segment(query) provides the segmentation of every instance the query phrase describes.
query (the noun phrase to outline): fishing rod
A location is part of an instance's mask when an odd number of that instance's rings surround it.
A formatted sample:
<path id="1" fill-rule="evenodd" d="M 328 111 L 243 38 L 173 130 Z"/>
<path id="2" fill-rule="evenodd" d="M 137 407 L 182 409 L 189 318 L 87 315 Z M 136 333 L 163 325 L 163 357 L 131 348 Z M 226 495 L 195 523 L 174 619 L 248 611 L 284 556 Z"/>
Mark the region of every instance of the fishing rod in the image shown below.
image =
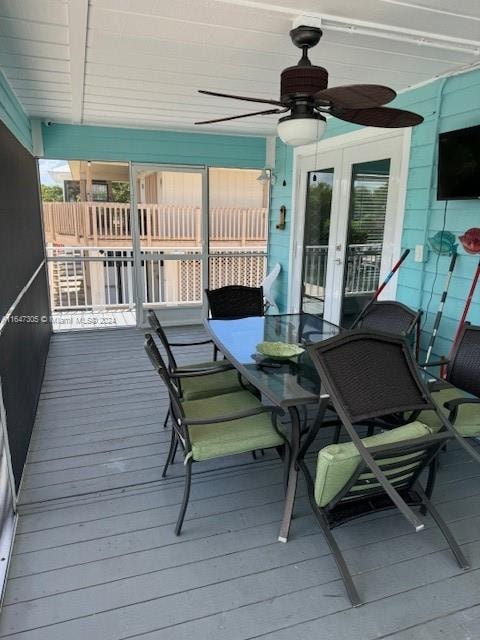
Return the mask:
<path id="1" fill-rule="evenodd" d="M 353 329 L 360 321 L 364 316 L 368 310 L 370 308 L 387 285 L 395 273 L 399 268 L 406 258 L 410 252 L 410 249 L 406 249 L 391 270 L 387 275 L 382 283 L 377 289 L 372 297 L 367 303 L 355 320 L 351 328 Z"/>
<path id="2" fill-rule="evenodd" d="M 427 348 L 426 359 L 423 367 L 427 366 L 430 359 L 442 317 L 447 296 L 453 273 L 458 255 L 455 248 L 452 253 L 444 288 L 442 293 L 438 310 L 435 319 L 432 331 Z"/>
<path id="3" fill-rule="evenodd" d="M 459 324 L 457 330 L 453 344 L 452 349 L 456 346 L 462 329 L 467 317 L 472 301 L 473 297 L 480 275 L 480 261 L 479 261 L 470 290 L 468 295 L 463 313 Z"/>

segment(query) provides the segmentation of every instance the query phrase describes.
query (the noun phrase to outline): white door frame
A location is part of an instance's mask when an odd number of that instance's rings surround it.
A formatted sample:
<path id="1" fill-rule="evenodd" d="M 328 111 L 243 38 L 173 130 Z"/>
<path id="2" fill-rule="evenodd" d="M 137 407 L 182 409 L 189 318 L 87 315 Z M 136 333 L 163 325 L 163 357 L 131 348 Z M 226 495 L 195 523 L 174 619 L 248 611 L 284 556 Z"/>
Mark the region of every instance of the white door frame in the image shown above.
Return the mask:
<path id="1" fill-rule="evenodd" d="M 365 128 L 360 130 L 294 149 L 293 174 L 292 215 L 289 260 L 289 283 L 287 309 L 291 312 L 298 312 L 300 308 L 302 277 L 303 250 L 306 197 L 306 180 L 301 177 L 305 175 L 305 166 L 310 159 L 313 170 L 316 158 L 320 168 L 327 168 L 328 161 L 347 150 L 352 152 L 358 149 L 360 157 L 363 146 L 373 142 L 398 140 L 401 145 L 401 156 L 396 169 L 397 173 L 390 178 L 396 182 L 396 202 L 391 204 L 398 213 L 393 224 L 394 228 L 391 232 L 394 239 L 391 248 L 391 260 L 395 259 L 400 253 L 409 162 L 411 135 L 411 128 L 390 130 L 370 128 Z M 332 218 L 339 209 L 340 199 L 344 202 L 349 198 L 351 177 L 343 180 L 332 201 Z M 396 279 L 389 286 L 388 296 L 394 299 L 396 291 Z M 330 252 L 336 240 L 336 234 L 330 234 L 329 255 L 334 259 Z M 331 318 L 334 311 L 333 306 L 325 313 Z M 334 305 L 339 301 L 329 301 L 328 305 Z M 389 269 L 383 263 L 382 272 Z M 366 153 L 365 161 L 369 161 Z M 346 218 L 342 223 L 347 224 Z M 357 159 L 353 162 L 363 161 Z M 338 225 L 340 221 L 334 221 Z"/>

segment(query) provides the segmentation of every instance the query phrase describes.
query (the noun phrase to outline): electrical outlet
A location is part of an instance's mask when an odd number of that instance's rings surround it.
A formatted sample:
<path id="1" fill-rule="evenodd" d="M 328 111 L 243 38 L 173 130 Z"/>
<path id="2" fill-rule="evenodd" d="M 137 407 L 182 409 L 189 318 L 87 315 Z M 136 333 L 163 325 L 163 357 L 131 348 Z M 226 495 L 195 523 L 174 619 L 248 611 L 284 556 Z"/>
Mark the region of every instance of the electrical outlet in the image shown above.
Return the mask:
<path id="1" fill-rule="evenodd" d="M 428 258 L 428 249 L 425 245 L 421 244 L 419 244 L 415 246 L 414 255 L 414 261 L 419 263 L 426 262 Z"/>

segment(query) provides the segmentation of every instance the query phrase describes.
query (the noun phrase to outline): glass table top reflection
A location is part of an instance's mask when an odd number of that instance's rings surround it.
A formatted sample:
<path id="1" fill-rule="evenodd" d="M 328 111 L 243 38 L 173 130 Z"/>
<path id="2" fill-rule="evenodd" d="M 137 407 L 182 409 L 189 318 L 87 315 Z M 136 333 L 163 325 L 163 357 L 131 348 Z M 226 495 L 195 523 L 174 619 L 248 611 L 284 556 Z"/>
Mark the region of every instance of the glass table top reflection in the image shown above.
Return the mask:
<path id="1" fill-rule="evenodd" d="M 257 352 L 257 344 L 264 342 L 282 342 L 299 346 L 305 349 L 308 344 L 325 340 L 339 334 L 343 329 L 316 316 L 306 313 L 231 319 L 206 319 L 205 325 L 215 344 L 247 380 L 256 387 L 275 404 L 286 407 L 318 402 L 320 383 L 317 372 L 306 350 L 298 356 L 288 359 L 273 359 Z"/>

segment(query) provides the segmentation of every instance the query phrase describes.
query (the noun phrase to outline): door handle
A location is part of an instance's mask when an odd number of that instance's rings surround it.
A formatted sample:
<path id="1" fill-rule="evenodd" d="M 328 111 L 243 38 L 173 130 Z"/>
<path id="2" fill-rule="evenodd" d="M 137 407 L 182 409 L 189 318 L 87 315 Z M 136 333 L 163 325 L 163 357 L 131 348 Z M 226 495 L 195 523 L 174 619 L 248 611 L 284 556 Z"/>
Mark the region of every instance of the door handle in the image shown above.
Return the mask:
<path id="1" fill-rule="evenodd" d="M 336 257 L 335 262 L 337 265 L 341 265 L 343 262 L 340 258 L 337 258 Z"/>

